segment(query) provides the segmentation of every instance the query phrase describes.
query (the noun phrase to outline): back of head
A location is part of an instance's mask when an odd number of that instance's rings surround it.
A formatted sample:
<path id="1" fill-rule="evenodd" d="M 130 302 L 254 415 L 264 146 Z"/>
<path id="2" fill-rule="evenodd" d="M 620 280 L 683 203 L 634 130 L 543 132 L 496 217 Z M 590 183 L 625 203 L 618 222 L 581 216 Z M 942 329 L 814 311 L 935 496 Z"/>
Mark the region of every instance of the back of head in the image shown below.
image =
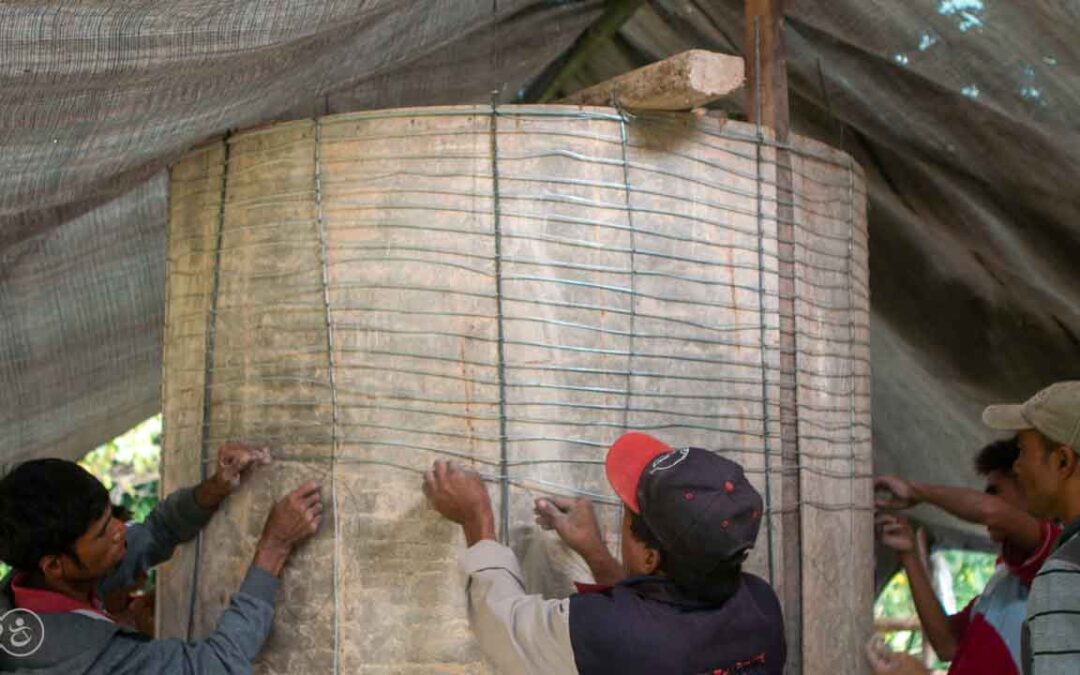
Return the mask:
<path id="1" fill-rule="evenodd" d="M 995 472 L 1000 472 L 1010 476 L 1013 472 L 1013 466 L 1020 454 L 1018 438 L 1014 436 L 1008 439 L 996 441 L 985 446 L 978 453 L 975 460 L 975 469 L 980 476 L 988 476 Z"/>
<path id="2" fill-rule="evenodd" d="M 109 493 L 96 478 L 76 463 L 59 459 L 43 459 L 25 462 L 0 479 L 0 559 L 19 571 L 30 572 L 37 570 L 41 558 L 47 555 L 74 554 L 74 544 L 102 514 L 109 505 Z"/>
<path id="3" fill-rule="evenodd" d="M 630 530 L 634 537 L 651 548 L 660 552 L 660 561 L 658 569 L 678 587 L 680 591 L 692 599 L 711 604 L 722 604 L 736 592 L 742 579 L 742 565 L 747 554 L 741 553 L 733 557 L 717 560 L 711 568 L 703 570 L 691 560 L 665 549 L 663 543 L 649 528 L 643 517 L 631 512 L 630 517 Z"/>

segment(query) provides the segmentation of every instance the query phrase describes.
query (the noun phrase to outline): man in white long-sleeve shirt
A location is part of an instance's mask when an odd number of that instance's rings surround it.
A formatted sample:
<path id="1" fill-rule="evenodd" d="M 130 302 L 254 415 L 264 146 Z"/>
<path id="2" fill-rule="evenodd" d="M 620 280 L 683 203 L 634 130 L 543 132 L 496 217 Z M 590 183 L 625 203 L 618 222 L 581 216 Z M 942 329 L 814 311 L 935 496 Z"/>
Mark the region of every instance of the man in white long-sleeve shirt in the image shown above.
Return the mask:
<path id="1" fill-rule="evenodd" d="M 445 462 L 437 462 L 424 478 L 424 492 L 438 512 L 462 526 L 468 548 L 459 560 L 467 581 L 471 623 L 483 653 L 504 674 L 704 673 L 712 675 L 770 675 L 782 673 L 786 657 L 781 612 L 775 593 L 765 581 L 741 571 L 742 562 L 755 542 L 763 512 L 761 497 L 748 481 L 739 465 L 701 448 L 673 449 L 646 434 L 630 433 L 615 441 L 605 461 L 608 479 L 624 504 L 621 565 L 605 548 L 589 500 L 538 499 L 538 522 L 555 531 L 586 560 L 597 582 L 607 585 L 560 600 L 526 594 L 519 563 L 510 549 L 496 542 L 491 500 L 478 475 Z"/>

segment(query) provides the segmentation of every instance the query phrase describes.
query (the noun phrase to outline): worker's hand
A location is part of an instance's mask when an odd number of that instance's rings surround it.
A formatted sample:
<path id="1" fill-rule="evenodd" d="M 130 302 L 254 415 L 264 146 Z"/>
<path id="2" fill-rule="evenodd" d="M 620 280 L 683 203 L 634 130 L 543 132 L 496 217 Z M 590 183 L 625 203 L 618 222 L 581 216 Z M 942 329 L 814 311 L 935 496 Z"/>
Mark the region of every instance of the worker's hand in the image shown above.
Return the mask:
<path id="1" fill-rule="evenodd" d="M 925 666 L 909 654 L 892 652 L 883 642 L 880 637 L 875 637 L 867 645 L 866 652 L 867 658 L 875 675 L 930 675 L 931 671 Z"/>
<path id="2" fill-rule="evenodd" d="M 254 565 L 261 567 L 275 576 L 279 575 L 288 557 L 296 546 L 317 532 L 323 517 L 323 508 L 320 485 L 314 481 L 309 481 L 284 497 L 273 506 L 267 518 L 257 550 Z"/>
<path id="3" fill-rule="evenodd" d="M 475 472 L 466 470 L 454 462 L 439 460 L 424 474 L 422 489 L 433 508 L 444 517 L 463 526 L 467 543 L 470 547 L 482 539 L 495 539 L 494 520 L 490 497 L 479 475 Z"/>
<path id="4" fill-rule="evenodd" d="M 584 556 L 598 547 L 604 547 L 600 529 L 591 500 L 585 497 L 574 498 L 556 497 L 544 497 L 535 499 L 535 512 L 537 525 L 546 530 L 554 530 L 571 549 Z"/>
<path id="5" fill-rule="evenodd" d="M 217 479 L 233 488 L 237 487 L 250 470 L 257 466 L 264 466 L 270 464 L 272 460 L 269 448 L 256 448 L 240 442 L 228 442 L 219 446 L 217 468 L 215 474 Z"/>
<path id="6" fill-rule="evenodd" d="M 879 538 L 882 544 L 902 555 L 913 553 L 916 549 L 916 542 L 914 533 L 909 523 L 905 518 L 892 514 L 883 514 L 875 517 L 875 524 Z"/>
<path id="7" fill-rule="evenodd" d="M 880 509 L 897 510 L 906 509 L 916 505 L 918 501 L 911 483 L 896 476 L 884 475 L 874 478 L 875 498 L 875 506 Z"/>
<path id="8" fill-rule="evenodd" d="M 217 508 L 233 491 L 240 483 L 242 479 L 253 467 L 266 465 L 272 461 L 268 448 L 256 448 L 240 442 L 228 442 L 219 446 L 215 473 L 195 488 L 195 500 L 202 508 L 210 510 Z"/>

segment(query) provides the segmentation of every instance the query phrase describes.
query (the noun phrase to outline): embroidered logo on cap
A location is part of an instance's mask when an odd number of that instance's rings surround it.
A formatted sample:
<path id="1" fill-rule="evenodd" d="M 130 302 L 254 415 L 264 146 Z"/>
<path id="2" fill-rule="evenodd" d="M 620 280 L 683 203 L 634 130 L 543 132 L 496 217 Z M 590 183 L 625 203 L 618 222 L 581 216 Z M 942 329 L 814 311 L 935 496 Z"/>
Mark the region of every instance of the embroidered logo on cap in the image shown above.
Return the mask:
<path id="1" fill-rule="evenodd" d="M 649 466 L 649 474 L 651 475 L 657 472 L 672 468 L 685 460 L 689 453 L 689 448 L 684 448 L 672 451 L 659 456 L 654 459 Z"/>

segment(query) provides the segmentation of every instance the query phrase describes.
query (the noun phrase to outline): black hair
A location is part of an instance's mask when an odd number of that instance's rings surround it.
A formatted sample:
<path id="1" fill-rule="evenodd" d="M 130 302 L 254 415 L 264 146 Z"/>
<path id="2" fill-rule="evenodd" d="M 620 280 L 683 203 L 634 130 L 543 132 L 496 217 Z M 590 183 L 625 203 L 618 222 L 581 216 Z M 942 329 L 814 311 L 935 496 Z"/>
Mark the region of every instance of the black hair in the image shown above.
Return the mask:
<path id="1" fill-rule="evenodd" d="M 635 538 L 646 546 L 659 552 L 660 560 L 657 569 L 670 579 L 681 591 L 694 599 L 715 604 L 722 604 L 735 593 L 741 580 L 742 566 L 746 554 L 731 558 L 720 560 L 708 571 L 702 572 L 668 551 L 639 514 L 630 511 L 630 531 Z"/>
<path id="2" fill-rule="evenodd" d="M 115 504 L 111 506 L 113 518 L 125 523 L 129 522 L 133 519 L 134 515 L 130 508 L 121 504 Z"/>
<path id="3" fill-rule="evenodd" d="M 108 491 L 94 476 L 74 462 L 58 459 L 41 459 L 22 463 L 0 480 L 0 559 L 21 572 L 37 572 L 42 556 L 68 554 L 78 561 L 74 548 L 76 542 L 105 511 L 110 505 Z"/>
<path id="4" fill-rule="evenodd" d="M 996 441 L 987 445 L 980 450 L 975 459 L 975 469 L 980 476 L 987 476 L 996 471 L 1011 475 L 1013 471 L 1013 466 L 1019 456 L 1020 452 L 1018 437 L 1014 436 L 1012 438 Z"/>

